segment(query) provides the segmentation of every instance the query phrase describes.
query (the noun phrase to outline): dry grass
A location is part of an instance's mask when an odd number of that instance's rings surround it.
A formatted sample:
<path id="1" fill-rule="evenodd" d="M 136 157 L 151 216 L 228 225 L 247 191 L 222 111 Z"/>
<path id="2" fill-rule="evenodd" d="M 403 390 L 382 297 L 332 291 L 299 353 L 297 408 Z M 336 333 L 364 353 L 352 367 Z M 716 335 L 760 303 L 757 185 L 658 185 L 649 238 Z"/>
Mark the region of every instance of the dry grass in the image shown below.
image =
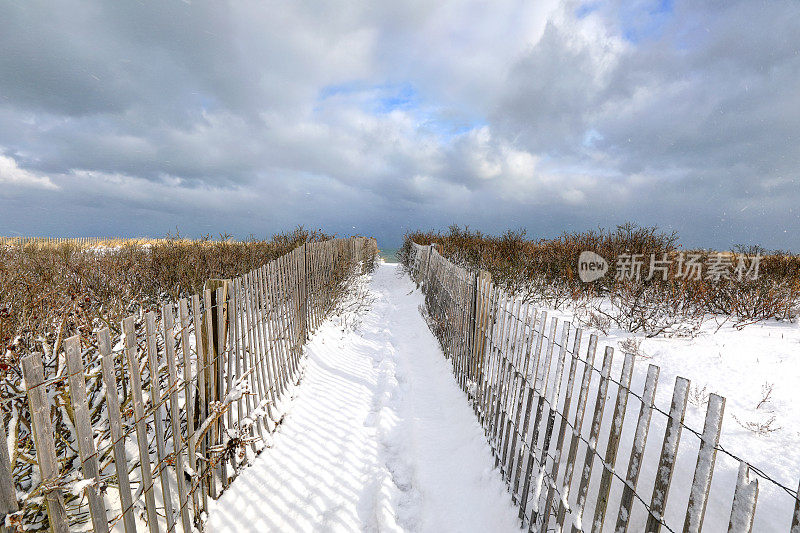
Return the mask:
<path id="1" fill-rule="evenodd" d="M 398 254 L 401 260 L 407 260 L 412 242 L 425 245 L 435 242 L 440 253 L 460 266 L 490 271 L 495 283 L 529 301 L 557 309 L 570 305 L 595 323 L 614 325 L 632 332 L 641 332 L 648 336 L 663 335 L 693 335 L 704 319 L 712 315 L 730 320 L 738 327 L 768 319 L 793 319 L 797 314 L 800 301 L 800 256 L 780 251 L 769 253 L 757 247 L 739 248 L 725 253 L 735 267 L 740 258 L 751 258 L 757 254 L 762 255 L 758 279 L 738 279 L 734 276 L 728 279 L 689 279 L 676 276 L 679 254 L 698 254 L 702 265 L 709 265 L 716 252 L 711 250 L 684 250 L 678 243 L 678 234 L 660 231 L 657 227 L 643 227 L 626 223 L 614 229 L 565 233 L 554 239 L 527 239 L 524 231 L 509 231 L 497 237 L 453 226 L 446 232 L 412 232 L 406 235 L 404 244 Z M 664 253 L 671 260 L 666 281 L 657 275 L 651 279 L 615 279 L 615 258 L 625 254 L 644 254 L 643 274 L 649 269 L 650 253 L 660 259 Z M 585 250 L 593 251 L 607 259 L 610 271 L 602 278 L 592 283 L 582 283 L 577 272 L 578 256 Z M 596 304 L 601 299 L 607 303 L 604 307 Z"/>
<path id="2" fill-rule="evenodd" d="M 93 244 L 36 242 L 0 245 L 0 341 L 5 348 L 0 366 L 0 380 L 6 371 L 18 371 L 17 362 L 20 356 L 33 351 L 58 352 L 60 340 L 75 334 L 87 335 L 102 325 L 114 327 L 123 317 L 139 310 L 157 310 L 161 303 L 201 292 L 205 281 L 211 278 L 233 278 L 287 253 L 304 242 L 325 240 L 332 237 L 322 232 L 300 229 L 273 236 L 271 240 L 238 242 L 230 240 L 213 241 L 209 238 L 193 241 L 177 238 L 142 241 L 127 240 L 113 247 Z"/>

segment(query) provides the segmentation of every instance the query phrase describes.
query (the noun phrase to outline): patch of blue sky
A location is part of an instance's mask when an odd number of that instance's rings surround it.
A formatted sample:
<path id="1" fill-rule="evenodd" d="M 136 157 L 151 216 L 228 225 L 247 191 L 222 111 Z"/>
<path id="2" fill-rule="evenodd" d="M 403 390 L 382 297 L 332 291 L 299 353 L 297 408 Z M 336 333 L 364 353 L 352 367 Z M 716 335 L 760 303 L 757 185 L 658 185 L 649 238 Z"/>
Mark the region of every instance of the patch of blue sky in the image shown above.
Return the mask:
<path id="1" fill-rule="evenodd" d="M 660 38 L 666 25 L 671 19 L 674 13 L 674 0 L 654 0 L 647 2 L 632 4 L 623 4 L 619 11 L 619 20 L 623 37 L 631 43 L 636 44 L 646 41 Z"/>
<path id="2" fill-rule="evenodd" d="M 444 140 L 449 140 L 466 134 L 473 130 L 486 126 L 488 123 L 485 119 L 464 117 L 445 117 L 436 113 L 431 113 L 420 123 L 420 129 L 437 136 Z"/>
<path id="3" fill-rule="evenodd" d="M 472 130 L 485 126 L 487 122 L 483 118 L 470 117 L 462 113 L 443 112 L 441 107 L 424 102 L 416 87 L 411 82 L 395 83 L 371 84 L 361 81 L 356 80 L 328 86 L 321 89 L 317 97 L 317 107 L 325 105 L 326 101 L 339 98 L 349 100 L 359 106 L 364 111 L 377 115 L 388 114 L 399 110 L 407 113 L 414 117 L 420 130 L 440 137 L 446 140 L 467 133 Z"/>
<path id="4" fill-rule="evenodd" d="M 601 3 L 597 1 L 587 2 L 583 3 L 576 9 L 575 14 L 577 18 L 582 19 L 594 12 L 597 11 Z"/>

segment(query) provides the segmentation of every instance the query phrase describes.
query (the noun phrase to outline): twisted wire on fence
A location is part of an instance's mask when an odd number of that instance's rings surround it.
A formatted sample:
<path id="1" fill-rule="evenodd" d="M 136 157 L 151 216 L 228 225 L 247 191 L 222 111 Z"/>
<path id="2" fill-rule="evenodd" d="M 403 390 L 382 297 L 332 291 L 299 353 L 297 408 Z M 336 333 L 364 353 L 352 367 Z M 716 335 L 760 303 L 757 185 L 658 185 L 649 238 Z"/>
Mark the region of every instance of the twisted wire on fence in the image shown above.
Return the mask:
<path id="1" fill-rule="evenodd" d="M 158 313 L 152 311 L 124 319 L 120 339 L 114 347 L 108 327 L 95 333 L 94 338 L 76 336 L 66 340 L 66 367 L 60 365 L 54 377 L 47 377 L 39 353 L 22 359 L 30 412 L 20 413 L 35 440 L 35 451 L 29 450 L 42 477 L 21 501 L 3 489 L 20 481 L 11 478 L 18 466 L 0 453 L 0 513 L 6 516 L 1 528 L 34 530 L 47 527 L 61 532 L 91 520 L 92 529 L 103 532 L 121 526 L 124 531 L 186 531 L 203 527 L 202 517 L 210 498 L 215 498 L 232 482 L 240 466 L 270 443 L 270 435 L 283 416 L 282 408 L 302 374 L 301 350 L 310 333 L 331 313 L 342 296 L 348 279 L 366 268 L 378 251 L 374 239 L 355 238 L 309 243 L 234 280 L 211 280 L 202 295 L 164 304 Z M 53 429 L 49 393 L 64 382 L 69 384 L 68 404 L 54 408 L 63 414 Z"/>
<path id="2" fill-rule="evenodd" d="M 520 511 L 520 518 L 530 531 L 601 530 L 606 525 L 619 532 L 640 527 L 647 531 L 701 531 L 706 511 L 717 452 L 739 463 L 738 481 L 729 489 L 733 494 L 728 531 L 752 530 L 760 480 L 785 492 L 791 498 L 786 513 L 786 525 L 794 533 L 800 533 L 800 502 L 797 492 L 719 445 L 725 399 L 713 394 L 709 397 L 704 428 L 700 432 L 683 423 L 690 381 L 677 377 L 669 412 L 654 404 L 659 368 L 649 364 L 643 393 L 631 391 L 635 356 L 627 353 L 619 379 L 611 376 L 613 349 L 606 347 L 601 367 L 595 366 L 596 335 L 590 337 L 586 358 L 580 355 L 582 331 L 567 322 L 562 325 L 561 340 L 557 339 L 558 320 L 552 316 L 548 333 L 546 312 L 533 308 L 494 286 L 487 272 L 470 272 L 444 259 L 433 246 L 414 245 L 404 263 L 424 293 L 428 321 L 484 428 L 498 466 Z M 675 488 L 689 494 L 689 503 L 677 524 L 674 510 L 667 514 L 667 501 L 679 451 L 681 431 L 685 429 L 700 441 L 691 486 Z M 666 428 L 657 464 L 645 464 L 645 447 L 653 413 Z M 652 486 L 638 486 L 639 474 L 646 468 L 655 473 Z M 623 432 L 625 414 L 637 416 L 634 436 Z M 634 500 L 644 513 L 643 524 L 633 525 Z M 620 452 L 620 441 L 631 439 L 628 462 Z M 613 506 L 610 501 L 613 482 L 623 491 Z M 600 471 L 593 477 L 594 463 L 600 463 Z M 627 471 L 617 470 L 621 460 Z M 613 407 L 613 417 L 603 416 Z M 690 460 L 684 451 L 680 460 Z M 615 398 L 608 386 L 617 389 Z"/>

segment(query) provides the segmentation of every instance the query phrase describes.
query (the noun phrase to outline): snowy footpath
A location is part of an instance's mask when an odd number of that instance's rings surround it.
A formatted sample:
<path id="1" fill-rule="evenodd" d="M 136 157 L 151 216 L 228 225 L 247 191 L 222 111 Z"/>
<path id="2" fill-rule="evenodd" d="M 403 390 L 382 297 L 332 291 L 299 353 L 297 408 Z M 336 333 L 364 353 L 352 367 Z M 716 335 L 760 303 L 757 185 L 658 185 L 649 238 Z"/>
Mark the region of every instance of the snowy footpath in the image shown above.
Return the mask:
<path id="1" fill-rule="evenodd" d="M 207 529 L 213 532 L 274 531 L 364 531 L 487 532 L 519 531 L 517 512 L 496 469 L 484 433 L 452 375 L 449 366 L 418 310 L 424 300 L 407 276 L 400 275 L 395 264 L 381 264 L 364 290 L 371 302 L 368 309 L 334 318 L 322 326 L 307 346 L 308 357 L 305 375 L 271 446 L 243 471 L 211 509 Z"/>

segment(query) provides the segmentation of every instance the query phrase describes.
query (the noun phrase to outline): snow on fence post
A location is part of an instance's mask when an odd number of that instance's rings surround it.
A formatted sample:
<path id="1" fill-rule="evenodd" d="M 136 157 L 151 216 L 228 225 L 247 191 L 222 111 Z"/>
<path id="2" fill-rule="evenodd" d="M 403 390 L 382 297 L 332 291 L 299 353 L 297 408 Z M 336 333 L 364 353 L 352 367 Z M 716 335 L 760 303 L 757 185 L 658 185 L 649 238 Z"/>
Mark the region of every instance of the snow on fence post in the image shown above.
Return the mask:
<path id="1" fill-rule="evenodd" d="M 68 533 L 68 520 L 63 493 L 58 485 L 59 471 L 59 464 L 57 460 L 52 423 L 50 417 L 50 405 L 47 395 L 41 354 L 33 353 L 22 358 L 22 369 L 26 387 L 31 419 L 32 429 L 36 450 L 36 457 L 41 476 L 41 481 L 38 488 L 43 494 L 45 501 L 51 530 L 55 533 Z"/>
<path id="2" fill-rule="evenodd" d="M 752 529 L 758 494 L 758 479 L 751 476 L 749 465 L 741 460 L 739 467 L 737 482 L 734 494 L 728 530 L 729 533 L 750 533 Z"/>
<path id="3" fill-rule="evenodd" d="M 626 412 L 629 390 L 634 367 L 634 353 L 627 352 L 625 356 L 619 384 L 617 398 L 603 464 L 603 470 L 595 508 L 592 531 L 600 533 L 602 530 L 608 504 L 608 500 L 611 487 L 612 475 L 614 471 L 622 429 Z"/>
<path id="4" fill-rule="evenodd" d="M 630 456 L 626 478 L 621 498 L 620 505 L 615 531 L 622 533 L 627 532 L 636 487 L 641 470 L 641 465 L 648 434 L 660 369 L 656 366 L 651 364 L 648 368 L 643 394 L 641 398 L 641 404 Z"/>
<path id="5" fill-rule="evenodd" d="M 669 416 L 656 475 L 646 527 L 646 531 L 655 533 L 659 532 L 663 523 L 663 516 L 667 501 L 684 419 L 688 396 L 690 380 L 677 376 L 675 383 Z"/>
<path id="6" fill-rule="evenodd" d="M 7 440 L 4 424 L 0 422 L 0 532 L 5 533 L 10 533 L 13 529 L 4 525 L 6 515 L 17 512 L 19 509 L 12 473 L 13 468 L 10 462 L 10 458 L 8 453 Z"/>
<path id="7" fill-rule="evenodd" d="M 123 525 L 126 533 L 136 533 L 136 527 L 135 518 L 133 514 L 133 502 L 131 492 L 128 466 L 123 435 L 123 426 L 120 411 L 114 359 L 111 347 L 110 333 L 108 328 L 103 328 L 97 335 L 98 345 L 101 356 L 102 374 L 103 381 L 107 392 L 105 398 L 106 410 L 109 420 L 110 433 L 113 444 L 113 450 L 115 469 L 117 474 Z"/>
<path id="8" fill-rule="evenodd" d="M 77 434 L 77 441 L 81 463 L 83 479 L 93 483 L 85 488 L 88 501 L 92 524 L 95 532 L 108 532 L 108 524 L 105 504 L 102 494 L 98 492 L 97 487 L 99 472 L 99 468 L 86 392 L 86 386 L 81 351 L 80 336 L 72 336 L 65 341 L 67 367 L 69 374 L 69 388 L 75 422 L 75 427 Z"/>
<path id="9" fill-rule="evenodd" d="M 688 533 L 697 533 L 701 531 L 713 473 L 717 449 L 721 431 L 725 402 L 724 398 L 716 394 L 710 394 L 708 401 L 707 409 L 697 462 L 684 524 L 684 531 Z"/>

